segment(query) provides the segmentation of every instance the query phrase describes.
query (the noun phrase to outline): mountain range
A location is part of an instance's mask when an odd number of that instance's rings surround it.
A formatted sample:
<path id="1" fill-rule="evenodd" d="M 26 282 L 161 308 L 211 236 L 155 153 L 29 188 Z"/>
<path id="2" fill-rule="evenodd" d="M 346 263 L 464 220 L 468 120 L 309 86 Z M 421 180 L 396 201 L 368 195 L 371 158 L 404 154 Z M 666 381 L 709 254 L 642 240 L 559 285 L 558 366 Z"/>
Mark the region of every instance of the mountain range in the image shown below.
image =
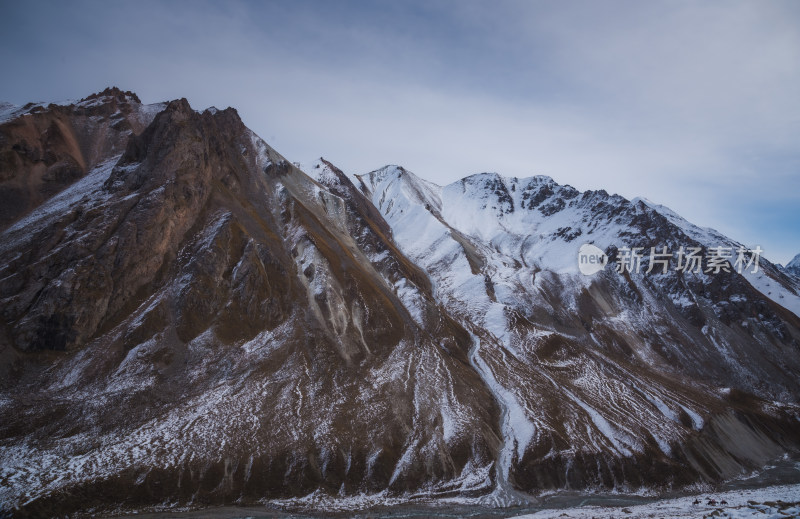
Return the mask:
<path id="1" fill-rule="evenodd" d="M 786 265 L 785 270 L 796 277 L 800 277 L 800 254 L 798 254 Z"/>
<path id="2" fill-rule="evenodd" d="M 309 164 L 292 164 L 244 125 L 235 109 L 195 111 L 185 99 L 146 106 L 135 94 L 112 88 L 73 103 L 0 106 L 0 513 L 23 516 L 121 512 L 165 508 L 288 503 L 326 509 L 429 500 L 499 506 L 527 503 L 557 491 L 666 492 L 712 485 L 756 470 L 781 457 L 796 458 L 800 444 L 800 281 L 795 260 L 784 268 L 720 233 L 691 224 L 663 205 L 559 184 L 549 177 L 511 178 L 485 172 L 439 187 L 396 165 L 357 175 L 322 159 Z M 676 269 L 677 251 L 729 252 L 721 268 Z M 604 268 L 592 276 L 580 273 L 579 252 L 586 243 L 602 251 Z M 642 251 L 641 268 L 622 268 L 630 251 Z M 669 263 L 657 262 L 656 251 L 669 251 Z M 747 265 L 735 265 L 740 249 Z"/>

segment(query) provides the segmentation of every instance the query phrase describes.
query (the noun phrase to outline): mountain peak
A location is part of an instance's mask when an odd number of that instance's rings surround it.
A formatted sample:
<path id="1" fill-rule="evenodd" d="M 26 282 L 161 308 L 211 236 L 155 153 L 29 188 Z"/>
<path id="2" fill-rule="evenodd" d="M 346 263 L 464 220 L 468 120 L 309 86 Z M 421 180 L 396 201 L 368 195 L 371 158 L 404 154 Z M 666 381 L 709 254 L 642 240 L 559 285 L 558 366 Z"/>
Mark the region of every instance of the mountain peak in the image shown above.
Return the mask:
<path id="1" fill-rule="evenodd" d="M 800 277 L 800 254 L 798 254 L 790 261 L 787 264 L 784 268 L 785 271 L 797 277 Z"/>
<path id="2" fill-rule="evenodd" d="M 120 101 L 132 101 L 141 104 L 141 101 L 135 93 L 131 91 L 124 91 L 115 86 L 105 88 L 102 92 L 92 94 L 80 100 L 82 102 L 101 98 L 112 97 Z"/>
<path id="3" fill-rule="evenodd" d="M 393 165 L 389 164 L 391 165 L 386 165 L 365 175 L 373 179 L 377 182 L 380 182 L 390 176 L 395 176 L 399 177 L 405 174 L 409 173 L 404 167 L 397 165 Z"/>
<path id="4" fill-rule="evenodd" d="M 522 180 L 526 180 L 530 183 L 547 184 L 557 184 L 557 182 L 551 177 L 547 175 L 535 175 Z"/>
<path id="5" fill-rule="evenodd" d="M 360 182 L 374 192 L 379 185 L 391 183 L 396 180 L 400 180 L 414 185 L 423 184 L 435 188 L 441 187 L 422 179 L 402 166 L 396 165 L 387 165 L 363 175 L 354 175 Z"/>

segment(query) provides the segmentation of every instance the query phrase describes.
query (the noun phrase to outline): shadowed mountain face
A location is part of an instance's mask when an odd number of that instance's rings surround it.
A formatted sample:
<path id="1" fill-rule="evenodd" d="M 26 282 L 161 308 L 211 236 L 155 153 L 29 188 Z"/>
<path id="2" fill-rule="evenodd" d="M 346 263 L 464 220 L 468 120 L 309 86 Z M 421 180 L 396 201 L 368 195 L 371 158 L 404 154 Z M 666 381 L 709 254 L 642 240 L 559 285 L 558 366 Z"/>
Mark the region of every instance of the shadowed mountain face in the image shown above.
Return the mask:
<path id="1" fill-rule="evenodd" d="M 577 274 L 577 247 L 589 240 L 610 253 L 623 246 L 714 246 L 732 243 L 726 238 L 690 225 L 666 209 L 597 192 L 582 193 L 542 177 L 521 180 L 489 175 L 472 176 L 442 189 L 391 166 L 358 178 L 359 186 L 325 160 L 300 170 L 245 128 L 235 110 L 195 112 L 185 100 L 143 106 L 134 94 L 111 89 L 73 104 L 22 107 L 0 125 L 0 315 L 0 503 L 15 514 L 49 515 L 93 508 L 108 511 L 160 505 L 248 504 L 311 494 L 345 500 L 364 494 L 381 498 L 455 497 L 503 506 L 549 489 L 676 487 L 729 477 L 797 449 L 800 358 L 797 281 L 763 260 L 760 275 L 618 274 L 610 268 L 590 278 Z"/>

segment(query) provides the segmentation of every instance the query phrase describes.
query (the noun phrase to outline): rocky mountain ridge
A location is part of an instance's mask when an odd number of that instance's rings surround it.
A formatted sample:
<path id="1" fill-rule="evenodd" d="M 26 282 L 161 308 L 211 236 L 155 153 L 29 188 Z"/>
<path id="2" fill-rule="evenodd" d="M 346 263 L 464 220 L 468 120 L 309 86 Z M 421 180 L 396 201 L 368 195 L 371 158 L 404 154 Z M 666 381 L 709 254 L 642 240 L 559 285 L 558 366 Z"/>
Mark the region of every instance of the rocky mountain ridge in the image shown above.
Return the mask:
<path id="1" fill-rule="evenodd" d="M 660 205 L 558 185 L 551 178 L 510 179 L 494 174 L 475 175 L 441 188 L 397 166 L 351 178 L 324 159 L 301 171 L 245 127 L 234 109 L 194 111 L 185 100 L 144 106 L 134 94 L 111 89 L 73 104 L 6 110 L 0 129 L 1 205 L 8 207 L 0 243 L 0 414 L 0 494 L 4 512 L 25 515 L 142 509 L 147 507 L 266 503 L 309 496 L 329 502 L 437 499 L 501 506 L 530 500 L 543 491 L 566 489 L 673 489 L 730 478 L 784 455 L 796 455 L 800 438 L 800 330 L 798 282 L 764 259 L 760 273 L 617 273 L 612 268 L 621 247 L 739 246 L 729 238 L 695 227 Z M 604 249 L 613 263 L 594 277 L 577 272 L 577 248 L 586 241 Z"/>

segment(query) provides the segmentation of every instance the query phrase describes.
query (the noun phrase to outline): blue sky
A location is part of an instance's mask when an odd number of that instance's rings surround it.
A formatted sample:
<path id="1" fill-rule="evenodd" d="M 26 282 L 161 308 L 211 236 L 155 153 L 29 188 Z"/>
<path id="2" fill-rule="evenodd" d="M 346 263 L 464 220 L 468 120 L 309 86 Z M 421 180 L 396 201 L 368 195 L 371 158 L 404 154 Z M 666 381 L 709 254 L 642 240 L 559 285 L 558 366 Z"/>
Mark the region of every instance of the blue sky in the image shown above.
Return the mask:
<path id="1" fill-rule="evenodd" d="M 768 259 L 785 263 L 800 251 L 800 2 L 763 0 L 747 2 L 625 1 L 553 2 L 451 1 L 115 2 L 0 2 L 1 99 L 15 103 L 80 98 L 112 84 L 136 92 L 145 103 L 186 96 L 195 108 L 236 106 L 245 123 L 293 162 L 323 156 L 350 173 L 364 173 L 388 163 L 399 164 L 441 185 L 473 173 L 490 171 L 521 177 L 542 173 L 581 189 L 604 189 L 632 198 L 640 195 L 670 207 L 699 225 L 713 227 L 746 244 L 762 246 Z"/>

